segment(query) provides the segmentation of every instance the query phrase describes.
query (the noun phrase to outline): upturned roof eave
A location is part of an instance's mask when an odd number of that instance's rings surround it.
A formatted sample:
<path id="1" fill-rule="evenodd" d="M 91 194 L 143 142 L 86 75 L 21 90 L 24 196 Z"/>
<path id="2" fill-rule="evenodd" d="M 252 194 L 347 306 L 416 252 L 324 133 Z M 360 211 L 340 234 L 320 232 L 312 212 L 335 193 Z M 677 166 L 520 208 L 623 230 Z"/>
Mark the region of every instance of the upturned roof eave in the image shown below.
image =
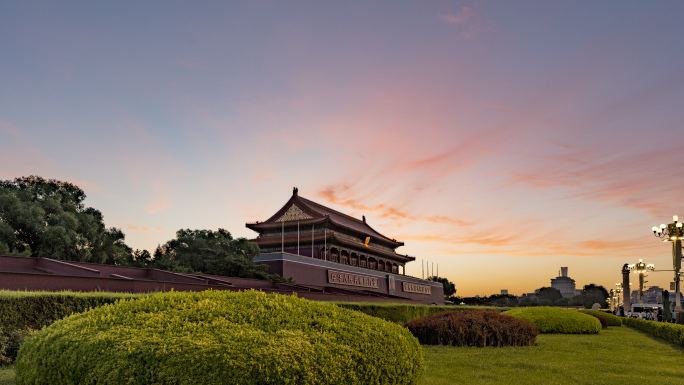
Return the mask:
<path id="1" fill-rule="evenodd" d="M 332 233 L 327 235 L 318 233 L 314 235 L 314 240 L 317 241 L 327 240 L 331 245 L 333 240 L 352 248 L 356 249 L 358 251 L 362 251 L 366 250 L 370 253 L 380 255 L 385 258 L 392 259 L 402 262 L 410 262 L 415 260 L 415 257 L 400 254 L 382 249 L 377 248 L 371 245 L 368 246 L 361 242 L 357 242 L 344 238 L 339 237 Z M 251 239 L 250 241 L 260 246 L 273 245 L 279 245 L 284 242 L 286 244 L 291 244 L 297 241 L 298 237 L 295 235 L 290 234 L 285 236 L 284 238 L 277 237 L 259 238 Z M 311 237 L 307 236 L 299 237 L 302 245 L 304 245 L 311 241 Z"/>

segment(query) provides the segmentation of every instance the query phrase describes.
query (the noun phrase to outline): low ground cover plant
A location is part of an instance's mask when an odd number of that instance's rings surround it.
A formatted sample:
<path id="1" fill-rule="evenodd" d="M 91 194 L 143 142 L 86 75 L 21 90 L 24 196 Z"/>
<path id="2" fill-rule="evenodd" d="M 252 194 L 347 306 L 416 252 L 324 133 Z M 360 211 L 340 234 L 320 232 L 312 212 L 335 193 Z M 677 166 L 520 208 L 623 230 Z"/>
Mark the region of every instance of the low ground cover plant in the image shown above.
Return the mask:
<path id="1" fill-rule="evenodd" d="M 396 324 L 330 304 L 305 300 L 296 297 L 252 291 L 241 292 L 206 291 L 197 293 L 179 292 L 161 293 L 134 300 L 124 300 L 67 317 L 33 334 L 22 345 L 15 365 L 18 384 L 271 384 L 415 384 L 423 371 L 422 351 L 417 339 L 406 329 Z"/>
<path id="2" fill-rule="evenodd" d="M 607 320 L 608 324 L 608 326 L 621 326 L 622 324 L 621 318 L 612 314 L 608 312 L 601 311 L 595 310 L 579 310 L 579 312 L 586 314 L 597 316 L 601 317 Z"/>
<path id="3" fill-rule="evenodd" d="M 455 311 L 445 312 L 412 320 L 405 325 L 423 345 L 440 345 L 481 347 L 492 346 L 496 347 L 511 346 L 529 346 L 534 344 L 539 331 L 533 324 L 497 312 L 477 310 Z"/>
<path id="4" fill-rule="evenodd" d="M 507 311 L 503 313 L 534 324 L 539 329 L 540 333 L 582 334 L 594 334 L 599 332 L 602 328 L 599 320 L 595 317 L 572 310 L 563 309 L 551 307 L 536 307 L 532 308 L 518 308 Z"/>

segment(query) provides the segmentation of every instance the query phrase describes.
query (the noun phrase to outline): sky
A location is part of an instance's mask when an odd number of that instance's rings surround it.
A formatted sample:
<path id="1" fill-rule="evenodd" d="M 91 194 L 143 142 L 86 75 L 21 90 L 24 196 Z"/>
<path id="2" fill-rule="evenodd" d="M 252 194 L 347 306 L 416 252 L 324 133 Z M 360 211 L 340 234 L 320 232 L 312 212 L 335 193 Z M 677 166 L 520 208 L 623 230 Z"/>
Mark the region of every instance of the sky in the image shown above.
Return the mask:
<path id="1" fill-rule="evenodd" d="M 672 269 L 671 248 L 652 235 L 651 226 L 671 222 L 674 214 L 684 215 L 684 61 L 684 1 L 535 1 L 513 2 L 457 1 L 266 1 L 232 2 L 127 1 L 107 2 L 0 1 L 0 180 L 32 175 L 75 183 L 87 193 L 86 205 L 102 211 L 107 226 L 123 229 L 129 247 L 151 250 L 171 239 L 178 229 L 227 229 L 236 237 L 256 237 L 244 224 L 270 218 L 290 197 L 295 185 L 302 196 L 366 221 L 379 232 L 406 243 L 396 251 L 416 257 L 405 273 L 421 277 L 424 262 L 455 283 L 459 296 L 498 294 L 503 289 L 517 295 L 548 285 L 565 265 L 578 288 L 593 282 L 614 289 L 623 264 L 643 261 L 663 270 Z M 652 272 L 646 283 L 669 289 L 672 272 Z"/>

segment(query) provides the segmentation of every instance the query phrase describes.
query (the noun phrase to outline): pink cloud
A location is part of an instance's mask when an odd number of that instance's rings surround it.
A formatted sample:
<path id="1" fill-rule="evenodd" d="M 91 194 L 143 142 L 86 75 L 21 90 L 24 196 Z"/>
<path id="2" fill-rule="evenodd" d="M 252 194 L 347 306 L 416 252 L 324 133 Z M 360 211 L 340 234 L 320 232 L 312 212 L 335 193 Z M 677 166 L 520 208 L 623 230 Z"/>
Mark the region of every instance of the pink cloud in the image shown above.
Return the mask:
<path id="1" fill-rule="evenodd" d="M 471 8 L 466 6 L 463 6 L 460 11 L 459 15 L 447 14 L 443 14 L 439 15 L 440 19 L 447 23 L 452 24 L 458 24 L 466 21 L 472 16 L 473 12 Z"/>
<path id="2" fill-rule="evenodd" d="M 150 185 L 154 191 L 153 203 L 146 207 L 146 212 L 150 214 L 161 212 L 165 210 L 169 207 L 170 201 L 170 197 L 167 191 L 166 185 L 159 182 L 151 182 Z"/>
<path id="3" fill-rule="evenodd" d="M 131 225 L 128 225 L 127 228 L 129 230 L 135 231 L 139 231 L 140 229 L 139 227 Z"/>

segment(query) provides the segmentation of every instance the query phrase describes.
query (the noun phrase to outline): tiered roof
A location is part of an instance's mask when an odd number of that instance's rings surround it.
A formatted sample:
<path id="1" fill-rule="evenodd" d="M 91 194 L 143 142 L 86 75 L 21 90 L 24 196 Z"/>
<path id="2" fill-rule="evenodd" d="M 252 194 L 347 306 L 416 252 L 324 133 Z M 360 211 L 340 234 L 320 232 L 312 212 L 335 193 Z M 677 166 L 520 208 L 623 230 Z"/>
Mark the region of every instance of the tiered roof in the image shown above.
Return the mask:
<path id="1" fill-rule="evenodd" d="M 284 220 L 285 223 L 297 221 L 302 225 L 322 223 L 328 221 L 340 228 L 346 229 L 355 234 L 361 239 L 371 236 L 371 240 L 394 249 L 404 245 L 404 243 L 385 236 L 375 230 L 366 223 L 365 218 L 360 220 L 299 196 L 296 187 L 292 196 L 285 205 L 265 222 L 249 223 L 246 226 L 251 229 L 258 232 L 269 229 L 279 228 Z"/>

